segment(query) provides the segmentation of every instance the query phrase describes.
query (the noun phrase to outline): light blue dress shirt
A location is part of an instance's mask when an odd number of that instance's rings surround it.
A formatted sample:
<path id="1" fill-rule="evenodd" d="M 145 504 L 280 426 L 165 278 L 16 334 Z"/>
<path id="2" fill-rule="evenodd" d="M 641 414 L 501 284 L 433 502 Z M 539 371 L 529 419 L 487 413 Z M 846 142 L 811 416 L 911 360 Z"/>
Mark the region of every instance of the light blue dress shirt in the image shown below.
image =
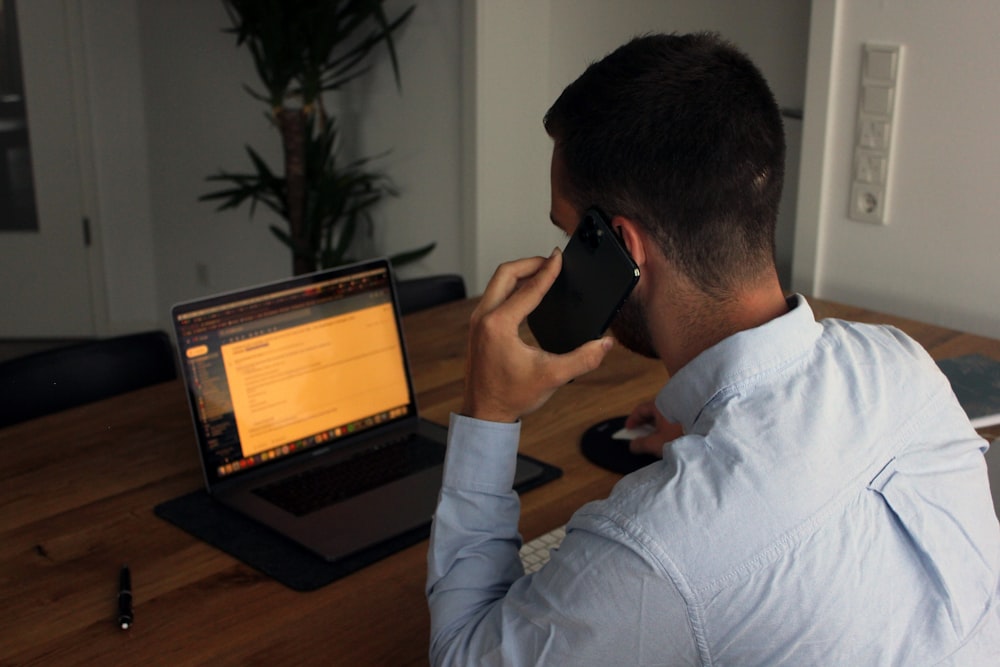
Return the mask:
<path id="1" fill-rule="evenodd" d="M 442 492 L 431 535 L 427 592 L 431 615 L 431 660 L 434 665 L 949 665 L 1000 666 L 1000 531 L 991 499 L 983 454 L 988 446 L 970 426 L 946 379 L 919 345 L 894 328 L 816 319 L 804 298 L 796 296 L 789 314 L 720 342 L 681 369 L 658 394 L 655 405 L 667 418 L 683 425 L 686 435 L 664 446 L 663 460 L 623 478 L 607 499 L 587 503 L 571 519 L 563 545 L 541 571 L 525 577 L 519 560 L 518 497 L 511 491 L 520 424 L 495 424 L 452 415 Z"/>

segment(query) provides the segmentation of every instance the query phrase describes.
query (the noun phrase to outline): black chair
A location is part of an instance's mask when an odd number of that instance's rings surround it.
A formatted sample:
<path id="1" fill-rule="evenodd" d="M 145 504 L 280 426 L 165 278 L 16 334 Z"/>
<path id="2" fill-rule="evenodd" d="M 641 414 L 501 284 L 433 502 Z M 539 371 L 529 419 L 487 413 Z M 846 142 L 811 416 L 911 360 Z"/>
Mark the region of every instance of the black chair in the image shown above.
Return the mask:
<path id="1" fill-rule="evenodd" d="M 401 280 L 396 283 L 401 313 L 404 315 L 448 302 L 466 298 L 466 289 L 463 277 L 456 274 L 442 274 L 432 276 Z"/>
<path id="2" fill-rule="evenodd" d="M 82 343 L 40 352 L 0 363 L 0 427 L 13 424 L 176 378 L 177 374 L 173 345 L 163 331 L 150 331 Z"/>

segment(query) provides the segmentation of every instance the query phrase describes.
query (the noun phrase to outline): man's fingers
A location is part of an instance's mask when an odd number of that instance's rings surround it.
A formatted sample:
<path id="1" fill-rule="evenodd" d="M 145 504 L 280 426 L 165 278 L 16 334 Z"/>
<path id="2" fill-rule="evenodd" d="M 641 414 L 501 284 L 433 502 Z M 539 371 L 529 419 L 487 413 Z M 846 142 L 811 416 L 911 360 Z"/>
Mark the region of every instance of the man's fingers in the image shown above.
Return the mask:
<path id="1" fill-rule="evenodd" d="M 549 258 L 537 257 L 530 257 L 504 263 L 499 266 L 485 289 L 476 311 L 489 312 L 506 302 L 518 288 L 519 284 L 537 274 L 544 266 Z"/>
<path id="2" fill-rule="evenodd" d="M 508 299 L 511 314 L 518 318 L 518 324 L 536 308 L 557 278 L 562 266 L 562 253 L 557 247 L 550 256 L 541 265 L 535 273 L 522 281 Z"/>
<path id="3" fill-rule="evenodd" d="M 493 421 L 512 421 L 537 409 L 561 386 L 599 366 L 614 343 L 611 337 L 591 341 L 564 355 L 555 355 L 525 343 L 518 334 L 519 327 L 555 281 L 561 269 L 561 253 L 557 248 L 548 259 L 537 257 L 508 262 L 499 267 L 487 287 L 472 317 L 462 414 Z"/>
<path id="4" fill-rule="evenodd" d="M 655 422 L 656 414 L 657 410 L 653 401 L 647 401 L 635 407 L 629 416 L 628 416 L 624 425 L 625 428 L 634 428 L 641 425 Z"/>
<path id="5" fill-rule="evenodd" d="M 644 453 L 651 454 L 655 456 L 662 457 L 662 453 L 663 447 L 667 442 L 671 442 L 684 435 L 684 431 L 680 424 L 674 423 L 661 418 L 658 422 L 657 430 L 646 436 L 637 437 L 630 441 L 629 446 L 629 450 L 633 453 Z"/>
<path id="6" fill-rule="evenodd" d="M 655 433 L 648 436 L 637 437 L 628 443 L 629 451 L 634 454 L 647 454 L 662 458 L 665 441 Z"/>

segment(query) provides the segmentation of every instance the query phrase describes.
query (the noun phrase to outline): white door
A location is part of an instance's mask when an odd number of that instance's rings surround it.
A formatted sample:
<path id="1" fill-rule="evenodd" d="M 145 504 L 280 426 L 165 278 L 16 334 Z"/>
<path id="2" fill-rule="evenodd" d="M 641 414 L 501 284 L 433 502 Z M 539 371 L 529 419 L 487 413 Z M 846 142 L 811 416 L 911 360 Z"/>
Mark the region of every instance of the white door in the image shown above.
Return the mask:
<path id="1" fill-rule="evenodd" d="M 79 53 L 79 22 L 74 24 L 73 0 L 22 0 L 16 5 L 38 225 L 35 231 L 0 231 L 0 338 L 69 337 L 93 336 L 98 330 L 94 300 L 100 293 L 91 289 L 99 254 L 92 238 L 89 245 L 84 225 L 85 213 L 83 184 L 88 182 L 90 163 L 80 155 L 87 152 L 85 121 L 87 117 L 79 72 L 83 71 Z"/>

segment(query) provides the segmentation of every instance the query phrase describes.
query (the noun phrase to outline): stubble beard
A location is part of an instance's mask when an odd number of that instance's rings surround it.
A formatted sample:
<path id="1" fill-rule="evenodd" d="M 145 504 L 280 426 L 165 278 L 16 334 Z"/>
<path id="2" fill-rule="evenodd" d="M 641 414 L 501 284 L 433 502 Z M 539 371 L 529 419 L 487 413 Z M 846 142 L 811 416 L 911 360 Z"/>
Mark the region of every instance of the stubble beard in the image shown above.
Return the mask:
<path id="1" fill-rule="evenodd" d="M 649 329 L 648 320 L 644 309 L 634 298 L 628 297 L 611 324 L 610 329 L 611 333 L 622 346 L 638 354 L 651 359 L 659 359 L 659 355 L 654 348 Z"/>

